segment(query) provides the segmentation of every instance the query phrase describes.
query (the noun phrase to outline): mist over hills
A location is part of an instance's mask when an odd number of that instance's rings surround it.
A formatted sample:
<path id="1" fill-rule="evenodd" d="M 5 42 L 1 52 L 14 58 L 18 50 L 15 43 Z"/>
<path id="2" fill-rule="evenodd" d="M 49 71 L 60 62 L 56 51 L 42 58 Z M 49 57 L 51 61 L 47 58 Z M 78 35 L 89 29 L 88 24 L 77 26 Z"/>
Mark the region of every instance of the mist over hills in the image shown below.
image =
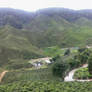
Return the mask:
<path id="1" fill-rule="evenodd" d="M 79 45 L 83 43 L 79 42 L 79 39 L 81 42 L 79 34 L 84 35 L 85 35 L 85 31 L 87 31 L 89 34 L 90 35 L 92 23 L 92 10 L 83 10 L 77 11 L 69 9 L 61 8 L 48 8 L 39 10 L 33 13 L 20 10 L 7 8 L 0 8 L 0 26 L 3 27 L 2 29 L 8 25 L 12 27 L 12 30 L 13 32 L 13 28 L 19 30 L 22 35 L 23 33 L 24 32 L 20 30 L 22 30 L 25 30 L 25 34 L 24 34 L 26 38 L 27 39 L 34 45 L 38 47 L 45 47 L 49 46 L 58 45 L 62 47 L 62 46 L 66 46 Z M 87 39 L 90 37 L 85 38 L 84 36 L 81 36 L 82 41 Z M 71 37 L 74 36 L 79 36 L 79 37 Z M 11 29 L 6 28 L 6 29 L 11 30 Z M 85 30 L 84 33 L 83 30 L 84 30 Z M 17 32 L 15 31 L 14 31 L 15 33 Z M 75 41 L 70 41 L 73 40 Z M 83 45 L 85 44 L 84 42 Z M 21 35 L 19 36 L 21 37 Z M 81 33 L 82 31 L 82 34 Z"/>
<path id="2" fill-rule="evenodd" d="M 84 17 L 90 20 L 91 19 L 92 21 L 92 10 L 78 10 L 80 11 L 74 10 L 63 8 L 51 8 L 41 9 L 35 12 L 28 12 L 21 10 L 9 8 L 0 8 L 0 26 L 3 26 L 8 24 L 16 28 L 21 28 L 19 29 L 24 28 L 22 27 L 26 24 L 28 24 L 33 20 L 39 16 L 40 16 L 44 15 L 43 16 L 51 18 L 52 17 L 59 17 L 64 19 L 69 22 L 73 22 L 82 17 Z"/>
<path id="3" fill-rule="evenodd" d="M 16 50 L 19 54 L 19 56 L 16 55 L 16 57 L 20 58 L 20 54 L 22 54 L 23 57 L 25 57 L 23 53 L 25 53 L 29 56 L 32 56 L 29 58 L 35 58 L 44 56 L 43 53 L 42 48 L 46 47 L 55 46 L 57 45 L 61 47 L 73 47 L 91 45 L 92 43 L 92 10 L 83 10 L 77 11 L 68 9 L 60 8 L 52 8 L 42 9 L 37 11 L 33 13 L 20 10 L 13 9 L 7 8 L 0 8 L 0 49 L 4 48 L 6 51 L 6 52 L 11 50 L 12 54 L 13 52 L 11 59 L 12 57 L 14 58 Z M 2 55 L 6 55 L 7 58 L 10 58 L 10 56 L 8 56 L 5 54 Z"/>
<path id="4" fill-rule="evenodd" d="M 42 46 L 40 47 L 58 45 L 61 47 L 74 46 L 82 46 L 86 45 L 86 40 L 91 39 L 92 21 L 92 10 L 84 10 L 76 11 L 68 9 L 60 8 L 46 8 L 48 9 L 43 9 L 38 11 L 35 13 L 35 17 L 31 20 L 29 24 L 25 25 L 25 27 L 24 28 L 29 30 L 29 31 L 34 33 L 35 35 L 36 33 L 37 41 L 39 39 L 40 41 L 41 42 L 36 45 L 41 44 L 39 47 Z M 39 41 L 35 42 L 37 43 Z M 42 43 L 43 41 L 43 45 Z"/>

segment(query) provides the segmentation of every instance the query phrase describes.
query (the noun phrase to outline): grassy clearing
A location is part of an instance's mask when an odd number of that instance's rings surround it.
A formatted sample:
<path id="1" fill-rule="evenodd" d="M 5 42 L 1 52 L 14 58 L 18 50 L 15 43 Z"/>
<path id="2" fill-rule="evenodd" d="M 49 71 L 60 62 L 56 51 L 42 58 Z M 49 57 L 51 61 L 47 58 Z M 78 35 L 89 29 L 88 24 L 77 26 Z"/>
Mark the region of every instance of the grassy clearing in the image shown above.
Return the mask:
<path id="1" fill-rule="evenodd" d="M 54 46 L 52 47 L 44 48 L 44 54 L 50 57 L 54 57 L 58 55 L 63 56 L 65 52 L 68 48 L 59 48 L 58 46 Z M 76 48 L 69 48 L 72 55 L 73 54 L 78 52 L 78 47 L 74 47 Z"/>
<path id="2" fill-rule="evenodd" d="M 44 54 L 50 57 L 54 57 L 54 56 L 63 54 L 64 52 L 64 50 L 62 50 L 58 47 L 57 46 L 53 46 L 53 47 L 44 48 Z"/>

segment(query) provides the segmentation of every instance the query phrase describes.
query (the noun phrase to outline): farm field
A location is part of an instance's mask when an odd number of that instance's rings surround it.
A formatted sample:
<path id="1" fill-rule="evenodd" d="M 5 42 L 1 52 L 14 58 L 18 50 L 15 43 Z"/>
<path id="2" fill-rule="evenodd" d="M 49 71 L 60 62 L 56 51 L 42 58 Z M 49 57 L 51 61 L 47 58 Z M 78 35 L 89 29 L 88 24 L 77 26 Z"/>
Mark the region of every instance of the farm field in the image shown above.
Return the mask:
<path id="1" fill-rule="evenodd" d="M 51 69 L 47 69 L 43 68 L 45 69 L 30 70 L 21 70 L 15 71 L 7 72 L 2 81 L 2 83 L 5 83 L 3 84 L 7 83 L 11 83 L 17 81 L 21 81 L 25 80 L 26 81 L 31 81 L 29 80 L 34 81 L 41 80 L 45 81 L 50 80 L 55 80 L 53 81 L 58 80 L 58 81 L 61 80 L 57 77 L 55 77 L 53 76 L 51 71 L 49 70 Z M 12 78 L 12 76 L 13 76 L 13 77 Z"/>
<path id="2" fill-rule="evenodd" d="M 19 81 L 21 82 L 16 82 L 8 84 L 2 85 L 0 85 L 0 92 L 92 92 L 92 82 L 64 82 L 50 81 Z"/>
<path id="3" fill-rule="evenodd" d="M 28 81 L 32 80 L 30 81 L 42 80 L 46 81 L 47 80 L 53 80 L 62 81 L 62 79 L 58 77 L 53 76 L 52 72 L 51 67 L 50 65 L 46 65 L 45 63 L 39 68 L 40 67 L 37 68 L 33 67 L 29 68 L 31 67 L 27 68 L 19 69 L 14 70 L 14 68 L 12 71 L 12 69 L 8 71 L 5 75 L 2 80 L 2 83 L 5 83 L 3 84 L 7 83 L 11 83 L 17 81 L 21 81 L 26 80 L 24 81 Z M 45 50 L 48 52 L 49 55 L 51 52 L 56 53 L 52 56 L 56 55 L 55 56 L 59 55 L 63 57 L 62 58 L 66 60 L 72 57 L 74 57 L 72 56 L 78 52 L 76 51 L 78 50 L 74 49 L 69 50 L 71 51 L 71 54 L 70 55 L 66 57 L 65 55 L 64 57 L 64 54 L 67 49 L 62 49 L 54 47 L 50 48 L 49 47 L 49 51 Z M 35 62 L 33 60 L 31 61 L 30 59 L 30 62 Z M 60 51 L 59 53 L 57 52 Z M 34 60 L 36 60 L 35 58 Z"/>

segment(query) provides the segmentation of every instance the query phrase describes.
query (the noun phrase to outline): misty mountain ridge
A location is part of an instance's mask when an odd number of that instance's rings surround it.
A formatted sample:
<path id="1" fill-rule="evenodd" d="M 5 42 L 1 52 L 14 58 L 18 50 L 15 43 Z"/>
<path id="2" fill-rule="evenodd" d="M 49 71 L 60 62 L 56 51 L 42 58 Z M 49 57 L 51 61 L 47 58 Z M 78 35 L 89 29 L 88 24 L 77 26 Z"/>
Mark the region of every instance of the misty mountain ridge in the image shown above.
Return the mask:
<path id="1" fill-rule="evenodd" d="M 58 41 L 58 44 L 62 46 L 62 43 L 67 43 L 65 42 L 59 43 L 64 40 L 62 39 L 68 39 L 65 37 L 64 36 L 68 34 L 68 32 L 72 31 L 74 34 L 78 28 L 79 31 L 82 28 L 80 27 L 87 29 L 88 31 L 89 27 L 91 31 L 92 19 L 92 10 L 77 10 L 77 11 L 69 9 L 61 8 L 51 8 L 41 9 L 35 12 L 31 13 L 32 12 L 27 12 L 22 10 L 7 8 L 0 8 L 0 26 L 3 27 L 6 25 L 11 25 L 9 26 L 16 28 L 14 29 L 18 29 L 23 33 L 21 30 L 25 30 L 25 34 L 23 35 L 27 35 L 25 37 L 31 41 L 31 43 L 37 46 L 41 47 L 55 45 Z M 44 39 L 46 44 L 43 46 L 42 42 L 44 42 Z M 50 35 L 52 37 L 47 37 Z M 49 40 L 50 41 L 50 45 L 48 41 Z M 46 39 L 48 39 L 48 40 L 46 42 Z M 42 46 L 40 45 L 38 44 L 42 44 Z M 77 37 L 76 40 L 78 40 Z M 55 41 L 57 42 L 52 42 Z M 40 41 L 37 41 L 38 40 Z"/>
<path id="2" fill-rule="evenodd" d="M 55 46 L 59 46 L 60 48 L 65 47 L 76 47 L 81 46 L 92 45 L 92 10 L 81 10 L 77 11 L 69 9 L 59 8 L 50 8 L 42 9 L 32 13 L 33 12 L 28 12 L 20 10 L 14 9 L 5 8 L 1 8 L 0 11 L 0 49 L 5 49 L 5 53 L 4 54 L 2 54 L 8 58 L 6 59 L 10 58 L 15 59 L 15 57 L 18 58 L 21 56 L 23 59 L 25 56 L 28 59 L 42 57 L 44 57 L 43 50 L 43 48 L 48 47 Z M 10 54 L 10 56 L 6 54 L 5 54 L 8 50 L 9 53 L 12 53 L 12 57 Z M 16 50 L 18 55 L 15 56 Z M 30 57 L 30 58 L 27 57 L 31 56 Z M 26 53 L 26 56 L 25 55 Z"/>

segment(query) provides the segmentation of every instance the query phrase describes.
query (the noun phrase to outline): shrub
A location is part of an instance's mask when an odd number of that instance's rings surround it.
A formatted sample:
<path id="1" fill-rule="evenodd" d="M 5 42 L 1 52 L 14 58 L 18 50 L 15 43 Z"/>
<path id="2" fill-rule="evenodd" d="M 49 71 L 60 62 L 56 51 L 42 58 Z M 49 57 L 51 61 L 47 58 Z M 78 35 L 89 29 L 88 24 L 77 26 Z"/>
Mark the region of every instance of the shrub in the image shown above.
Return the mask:
<path id="1" fill-rule="evenodd" d="M 70 55 L 70 49 L 67 49 L 64 54 L 64 56 L 69 55 Z"/>
<path id="2" fill-rule="evenodd" d="M 70 64 L 70 69 L 76 68 L 80 66 L 80 60 L 71 58 L 71 59 L 68 60 L 69 66 Z"/>
<path id="3" fill-rule="evenodd" d="M 61 60 L 63 59 L 60 58 L 59 57 L 53 65 L 52 68 L 53 75 L 58 77 L 62 77 L 62 79 L 63 79 L 69 68 L 69 67 L 68 63 L 67 63 Z"/>
<path id="4" fill-rule="evenodd" d="M 92 54 L 91 54 L 88 60 L 88 69 L 90 74 L 92 74 Z"/>

